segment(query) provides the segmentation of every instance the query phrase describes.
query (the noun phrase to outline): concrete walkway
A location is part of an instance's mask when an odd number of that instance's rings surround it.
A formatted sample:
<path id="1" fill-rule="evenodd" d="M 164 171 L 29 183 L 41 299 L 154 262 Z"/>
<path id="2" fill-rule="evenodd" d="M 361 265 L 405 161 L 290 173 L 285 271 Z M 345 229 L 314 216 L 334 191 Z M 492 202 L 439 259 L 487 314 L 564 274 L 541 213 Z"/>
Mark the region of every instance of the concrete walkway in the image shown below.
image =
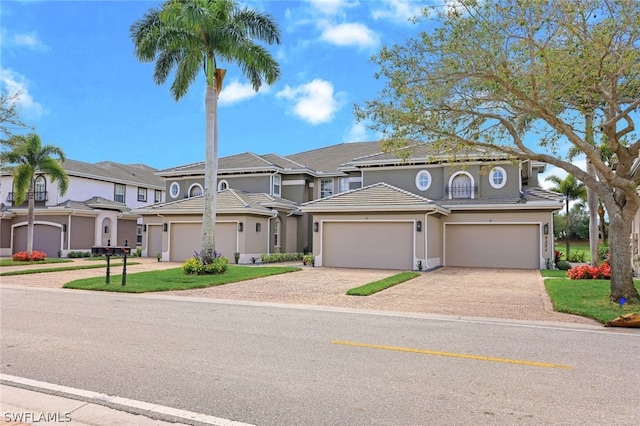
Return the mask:
<path id="1" fill-rule="evenodd" d="M 399 271 L 303 267 L 301 271 L 209 288 L 161 293 L 169 297 L 189 297 L 285 304 L 332 307 L 404 313 L 522 321 L 539 321 L 567 324 L 599 326 L 598 322 L 582 317 L 554 312 L 539 271 L 456 268 L 449 267 L 423 273 L 417 278 L 367 297 L 346 296 L 348 289 L 379 280 L 397 273 Z M 33 420 L 43 413 L 58 415 L 72 414 L 70 425 L 122 425 L 127 424 L 164 425 L 168 423 L 147 418 L 131 407 L 152 405 L 133 400 L 129 405 L 104 407 L 104 397 L 82 398 L 85 391 L 80 390 L 52 395 L 46 384 L 24 389 L 21 378 L 12 379 L 5 375 L 0 375 L 0 400 L 2 407 L 1 425 L 43 424 Z M 17 286 L 43 288 L 61 288 L 65 283 L 75 279 L 105 276 L 105 269 L 94 269 L 0 277 L 0 286 Z M 180 267 L 181 263 L 161 262 L 147 258 L 131 258 L 127 269 L 129 274 L 139 272 Z M 197 413 L 182 413 L 182 417 L 173 417 L 172 421 L 188 424 L 212 424 L 229 425 L 238 424 L 225 419 L 207 418 L 194 419 Z M 0 268 L 0 273 L 11 270 L 43 268 L 42 264 L 25 266 Z M 122 266 L 112 268 L 112 283 L 116 283 L 122 271 Z M 85 265 L 92 261 L 77 258 L 73 263 Z M 20 415 L 31 416 L 31 421 L 16 420 Z M 60 267 L 72 265 L 64 263 L 45 266 Z M 173 410 L 168 407 L 161 407 L 159 413 Z"/>

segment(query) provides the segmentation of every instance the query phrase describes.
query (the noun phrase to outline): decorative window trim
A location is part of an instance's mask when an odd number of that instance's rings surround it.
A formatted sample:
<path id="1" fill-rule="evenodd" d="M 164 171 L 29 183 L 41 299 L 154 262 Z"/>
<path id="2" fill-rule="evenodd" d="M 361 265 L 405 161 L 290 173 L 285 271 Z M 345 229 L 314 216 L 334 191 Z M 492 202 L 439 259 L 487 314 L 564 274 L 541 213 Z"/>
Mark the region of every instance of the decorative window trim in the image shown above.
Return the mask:
<path id="1" fill-rule="evenodd" d="M 272 195 L 277 197 L 281 197 L 282 185 L 282 180 L 280 175 L 276 174 L 272 176 L 271 180 L 272 186 Z"/>
<path id="2" fill-rule="evenodd" d="M 162 200 L 162 191 L 160 190 L 154 190 L 154 203 L 160 203 Z"/>
<path id="3" fill-rule="evenodd" d="M 502 167 L 495 167 L 493 168 L 492 168 L 489 174 L 489 182 L 492 187 L 496 189 L 500 189 L 504 187 L 506 185 L 507 179 L 507 175 L 506 170 Z M 498 171 L 502 173 L 502 182 L 497 184 L 494 180 L 495 175 Z"/>
<path id="4" fill-rule="evenodd" d="M 223 179 L 218 181 L 218 185 L 217 188 L 218 192 L 221 191 L 225 190 L 229 188 L 229 185 L 227 180 L 226 180 Z"/>
<path id="5" fill-rule="evenodd" d="M 416 175 L 415 180 L 415 184 L 419 191 L 425 191 L 429 189 L 432 183 L 432 178 L 431 173 L 427 170 L 420 170 Z M 422 181 L 421 177 L 425 176 L 425 174 L 428 180 L 426 184 Z"/>
<path id="6" fill-rule="evenodd" d="M 122 184 L 115 183 L 114 186 L 114 201 L 117 202 L 124 204 L 126 203 L 126 185 Z M 123 190 L 120 194 L 119 189 Z"/>
<path id="7" fill-rule="evenodd" d="M 204 195 L 204 191 L 203 186 L 197 183 L 193 183 L 189 188 L 187 192 L 189 198 L 200 195 Z M 192 195 L 192 190 L 193 192 L 195 188 L 199 188 L 200 190 L 200 194 Z"/>
<path id="8" fill-rule="evenodd" d="M 169 193 L 170 197 L 174 199 L 179 197 L 180 191 L 180 184 L 177 182 L 172 182 L 169 189 Z"/>
<path id="9" fill-rule="evenodd" d="M 473 176 L 469 173 L 465 171 L 461 171 L 455 173 L 450 176 L 448 183 L 449 192 L 448 197 L 450 199 L 454 199 L 453 194 L 451 190 L 452 184 L 455 178 L 461 175 L 467 176 L 470 180 L 470 195 L 469 199 L 475 199 L 475 180 Z M 466 198 L 460 197 L 461 200 Z"/>
<path id="10" fill-rule="evenodd" d="M 139 187 L 138 186 L 137 193 L 137 200 L 140 202 L 146 202 L 147 200 L 147 188 Z"/>

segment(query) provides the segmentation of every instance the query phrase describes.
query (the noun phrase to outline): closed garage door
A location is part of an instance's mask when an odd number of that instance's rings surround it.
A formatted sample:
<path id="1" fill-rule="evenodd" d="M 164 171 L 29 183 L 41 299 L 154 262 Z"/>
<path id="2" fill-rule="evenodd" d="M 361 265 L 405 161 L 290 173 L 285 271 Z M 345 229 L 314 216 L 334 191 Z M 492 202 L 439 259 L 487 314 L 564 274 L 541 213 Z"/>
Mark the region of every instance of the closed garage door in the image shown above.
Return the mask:
<path id="1" fill-rule="evenodd" d="M 492 225 L 480 224 L 446 224 L 445 229 L 445 266 L 480 267 L 511 268 L 518 269 L 540 269 L 540 261 L 539 226 L 526 224 L 498 224 Z"/>
<path id="2" fill-rule="evenodd" d="M 34 224 L 33 250 L 40 251 L 46 253 L 47 257 L 53 258 L 58 257 L 58 252 L 62 247 L 62 234 L 61 227 L 45 225 L 46 224 Z M 14 233 L 13 252 L 17 252 L 26 251 L 27 245 L 27 225 L 15 227 Z"/>
<path id="3" fill-rule="evenodd" d="M 409 222 L 324 222 L 323 227 L 322 260 L 323 266 L 409 270 L 413 269 L 413 224 Z"/>
<path id="4" fill-rule="evenodd" d="M 199 223 L 174 223 L 169 226 L 170 232 L 170 261 L 183 261 L 193 256 L 195 251 L 199 252 L 201 248 L 201 233 L 202 225 Z M 237 250 L 237 225 L 234 223 L 216 223 L 216 236 L 215 241 L 216 251 L 231 260 Z"/>

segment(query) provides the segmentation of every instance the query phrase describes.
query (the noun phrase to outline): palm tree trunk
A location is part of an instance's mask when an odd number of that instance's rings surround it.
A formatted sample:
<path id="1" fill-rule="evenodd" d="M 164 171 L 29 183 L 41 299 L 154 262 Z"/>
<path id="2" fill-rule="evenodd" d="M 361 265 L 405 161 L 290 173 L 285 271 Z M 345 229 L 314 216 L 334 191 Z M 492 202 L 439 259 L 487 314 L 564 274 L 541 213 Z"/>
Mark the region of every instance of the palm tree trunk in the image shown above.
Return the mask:
<path id="1" fill-rule="evenodd" d="M 201 258 L 204 263 L 210 263 L 214 257 L 215 247 L 215 232 L 217 189 L 218 157 L 217 105 L 218 94 L 215 85 L 207 84 L 205 99 L 205 126 L 206 130 L 204 197 L 204 203 L 201 246 Z"/>
<path id="2" fill-rule="evenodd" d="M 570 244 L 571 224 L 570 213 L 569 202 L 569 198 L 567 194 L 566 199 L 566 229 L 565 234 L 566 252 L 566 261 L 569 261 L 570 257 Z"/>
<path id="3" fill-rule="evenodd" d="M 27 234 L 27 252 L 29 256 L 32 254 L 33 250 L 34 233 L 35 215 L 34 185 L 33 180 L 28 191 L 28 211 Z"/>

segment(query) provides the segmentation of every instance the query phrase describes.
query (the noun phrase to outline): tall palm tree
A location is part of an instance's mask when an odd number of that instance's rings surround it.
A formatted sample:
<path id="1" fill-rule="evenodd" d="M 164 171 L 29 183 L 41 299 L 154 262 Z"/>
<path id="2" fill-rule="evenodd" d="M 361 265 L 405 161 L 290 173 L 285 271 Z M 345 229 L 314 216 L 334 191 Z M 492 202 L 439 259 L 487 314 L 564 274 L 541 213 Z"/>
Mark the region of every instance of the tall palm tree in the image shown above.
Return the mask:
<path id="1" fill-rule="evenodd" d="M 269 15 L 238 6 L 233 0 L 166 0 L 159 9 L 152 8 L 130 27 L 130 34 L 135 46 L 135 54 L 141 62 L 155 62 L 154 82 L 159 85 L 164 84 L 175 67 L 175 77 L 170 91 L 176 101 L 184 96 L 202 68 L 206 78 L 205 112 L 206 120 L 204 203 L 201 249 L 201 258 L 205 264 L 211 261 L 215 247 L 215 229 L 218 162 L 217 104 L 226 70 L 217 68 L 218 59 L 238 64 L 244 75 L 251 81 L 253 87 L 257 92 L 263 83 L 272 84 L 280 77 L 280 69 L 278 64 L 265 48 L 258 44 L 254 40 L 262 41 L 268 44 L 280 44 L 280 32 L 275 22 Z"/>
<path id="2" fill-rule="evenodd" d="M 576 200 L 584 200 L 586 197 L 586 188 L 584 184 L 576 179 L 572 174 L 568 174 L 564 179 L 554 175 L 547 177 L 546 180 L 553 182 L 556 186 L 549 189 L 562 194 L 565 196 L 566 216 L 566 225 L 567 231 L 565 236 L 566 246 L 566 255 L 567 261 L 570 257 L 570 245 L 569 232 L 571 228 L 570 209 L 570 202 Z"/>
<path id="3" fill-rule="evenodd" d="M 66 160 L 63 151 L 58 147 L 51 145 L 43 146 L 39 135 L 35 133 L 30 133 L 26 135 L 14 135 L 9 140 L 10 151 L 3 151 L 0 155 L 1 161 L 13 167 L 14 205 L 20 205 L 24 203 L 26 197 L 28 196 L 27 250 L 29 256 L 33 251 L 35 204 L 34 192 L 35 188 L 35 178 L 37 173 L 47 174 L 52 182 L 58 181 L 58 189 L 61 196 L 66 193 L 69 182 L 68 176 L 61 165 Z M 59 158 L 55 160 L 52 155 Z"/>

